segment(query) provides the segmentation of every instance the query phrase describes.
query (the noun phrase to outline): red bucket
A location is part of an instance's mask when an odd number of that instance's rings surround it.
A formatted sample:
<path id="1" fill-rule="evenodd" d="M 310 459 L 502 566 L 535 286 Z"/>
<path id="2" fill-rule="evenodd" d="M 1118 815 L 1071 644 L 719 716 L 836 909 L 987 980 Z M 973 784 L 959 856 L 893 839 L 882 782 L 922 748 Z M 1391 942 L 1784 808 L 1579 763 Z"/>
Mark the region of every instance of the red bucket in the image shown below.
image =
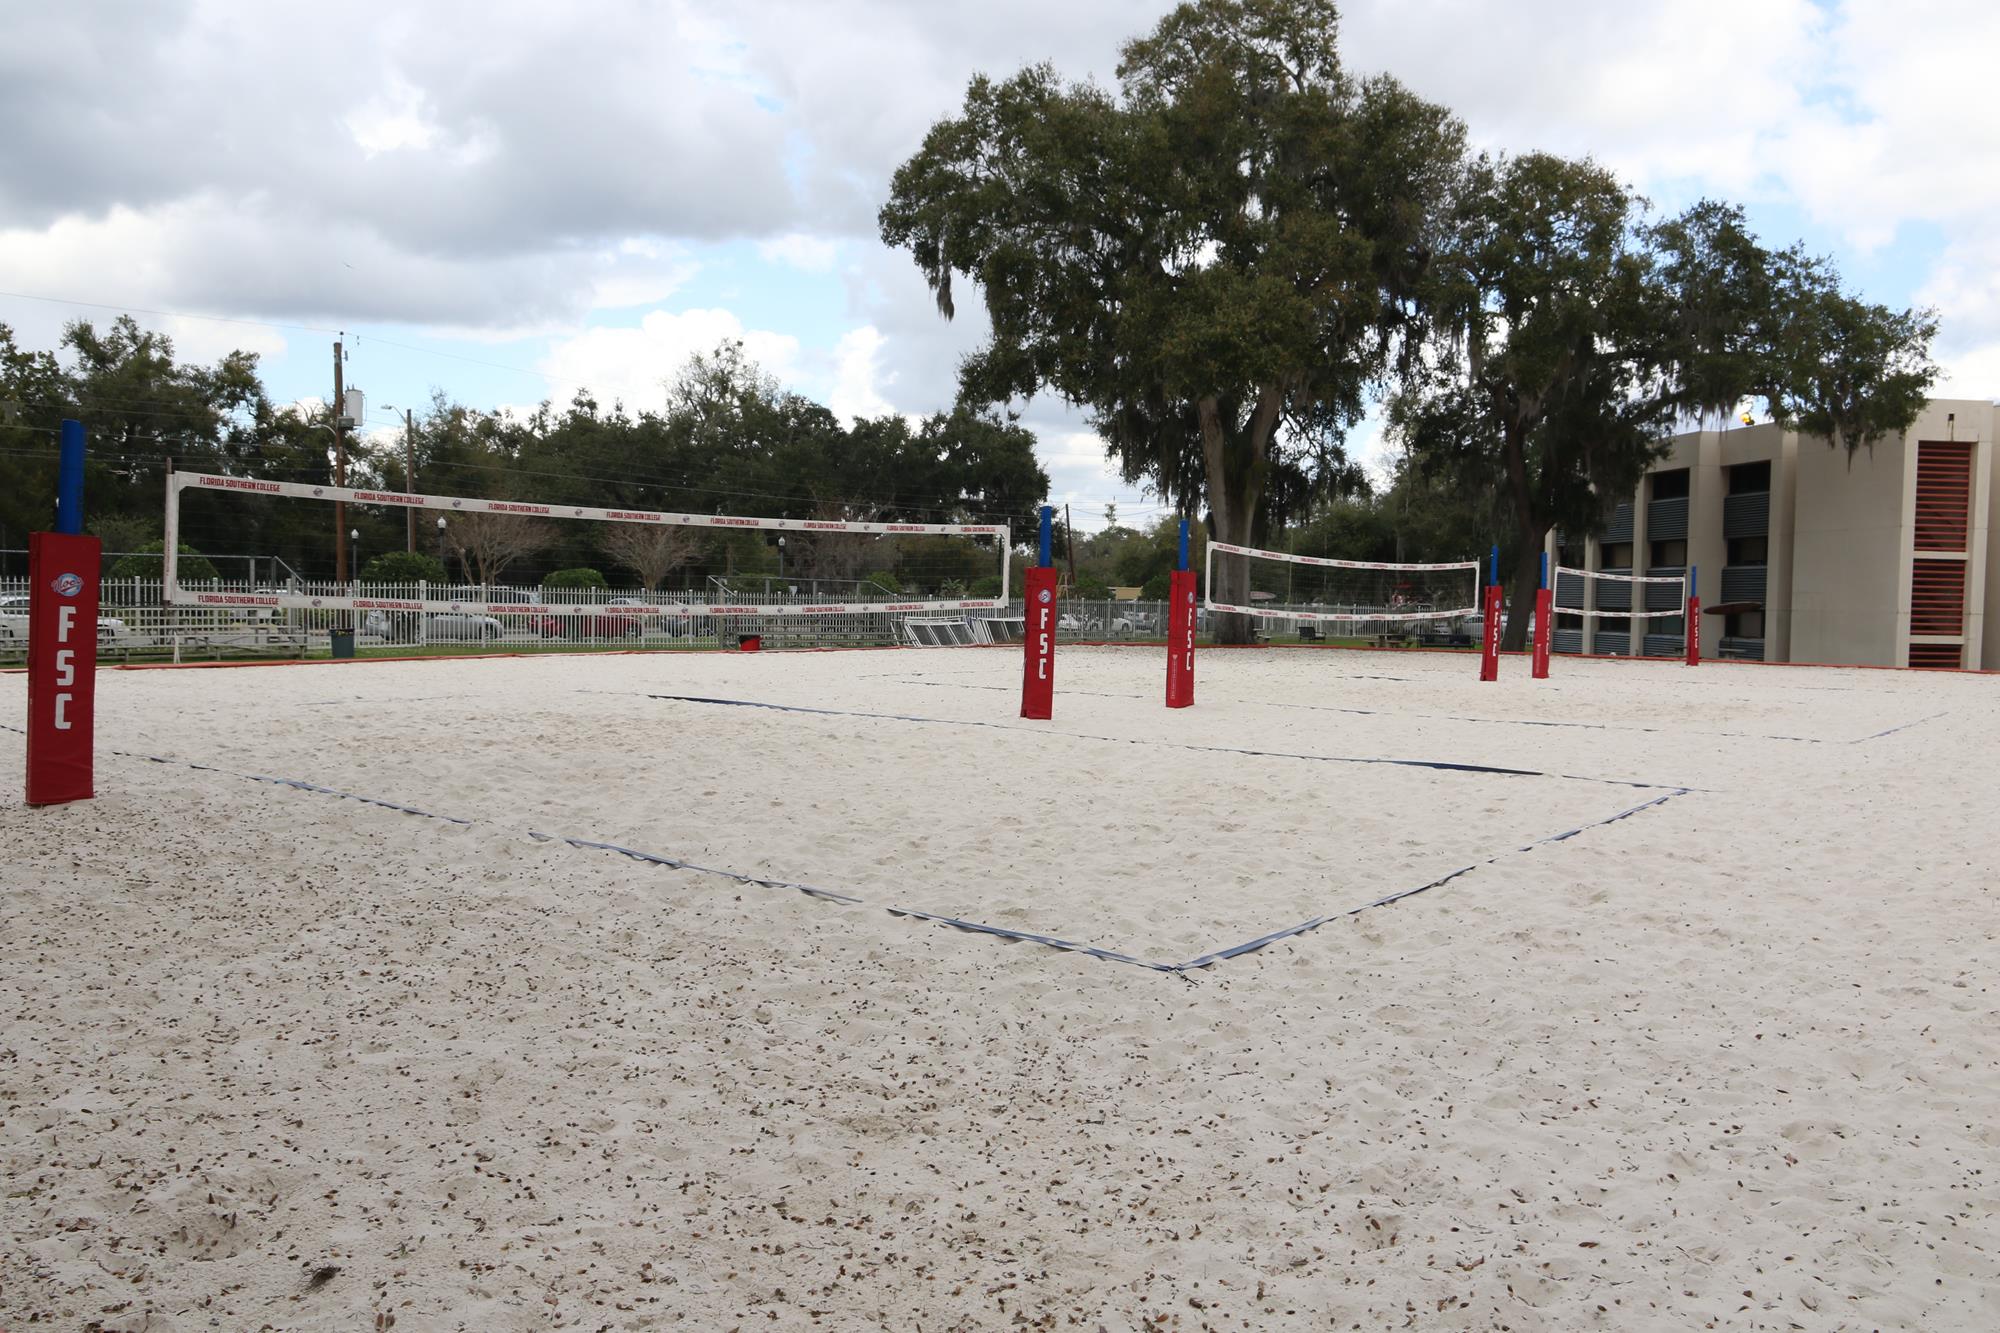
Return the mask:
<path id="1" fill-rule="evenodd" d="M 761 634 L 744 634 L 739 636 L 739 650 L 745 652 L 755 652 L 761 650 Z"/>

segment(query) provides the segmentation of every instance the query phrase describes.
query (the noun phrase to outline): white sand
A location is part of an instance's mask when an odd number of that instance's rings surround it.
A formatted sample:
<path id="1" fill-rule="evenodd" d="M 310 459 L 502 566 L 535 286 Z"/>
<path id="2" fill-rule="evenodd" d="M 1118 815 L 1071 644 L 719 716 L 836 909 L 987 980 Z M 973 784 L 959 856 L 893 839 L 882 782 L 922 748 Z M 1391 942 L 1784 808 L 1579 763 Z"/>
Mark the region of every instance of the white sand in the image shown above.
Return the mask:
<path id="1" fill-rule="evenodd" d="M 1558 661 L 1556 681 L 1477 684 L 1468 656 L 1273 651 L 1205 653 L 1196 710 L 1167 712 L 1156 650 L 1063 651 L 1054 722 L 1016 718 L 1017 655 L 966 652 L 678 655 L 105 674 L 100 684 L 100 745 L 231 771 L 101 757 L 98 801 L 32 813 L 0 791 L 0 1327 L 136 1329 L 400 1329 L 875 1328 L 2000 1328 L 2000 834 L 2000 679 L 1884 672 Z M 1444 886 L 1185 975 L 1168 974 L 889 915 L 905 906 L 1176 963 L 1479 864 Z M 530 838 L 529 830 L 607 842 L 857 896 L 852 906 Z M 723 697 L 942 720 L 927 723 L 662 701 L 647 694 Z M 292 778 L 474 821 L 459 826 L 230 774 Z M 1536 778 L 1296 757 L 1421 759 L 1542 771 Z M 0 716 L 21 717 L 22 678 L 4 676 Z M 21 737 L 0 731 L 0 762 L 19 773 Z"/>

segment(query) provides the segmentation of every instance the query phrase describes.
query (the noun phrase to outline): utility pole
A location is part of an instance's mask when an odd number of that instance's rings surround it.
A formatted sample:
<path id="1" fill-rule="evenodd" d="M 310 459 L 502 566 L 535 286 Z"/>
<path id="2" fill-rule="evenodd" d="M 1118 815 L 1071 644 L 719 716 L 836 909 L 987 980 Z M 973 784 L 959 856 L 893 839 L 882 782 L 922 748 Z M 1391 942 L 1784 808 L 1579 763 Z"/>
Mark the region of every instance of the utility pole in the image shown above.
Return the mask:
<path id="1" fill-rule="evenodd" d="M 1070 592 L 1072 597 L 1077 595 L 1077 582 L 1072 521 L 1070 515 L 1070 506 L 1065 502 L 1064 513 L 1065 543 L 1068 555 Z"/>
<path id="2" fill-rule="evenodd" d="M 406 434 L 405 439 L 405 493 L 413 493 L 414 440 L 413 414 L 411 409 L 405 408 Z M 415 528 L 414 507 L 406 509 L 406 549 L 411 555 L 415 553 L 414 538 Z"/>
<path id="3" fill-rule="evenodd" d="M 344 409 L 343 344 L 337 340 L 333 346 L 334 393 L 331 405 L 335 448 L 334 485 L 344 488 L 346 484 L 346 459 L 342 413 Z M 335 538 L 335 578 L 337 583 L 345 585 L 348 575 L 347 526 L 344 501 L 336 500 L 334 504 Z"/>

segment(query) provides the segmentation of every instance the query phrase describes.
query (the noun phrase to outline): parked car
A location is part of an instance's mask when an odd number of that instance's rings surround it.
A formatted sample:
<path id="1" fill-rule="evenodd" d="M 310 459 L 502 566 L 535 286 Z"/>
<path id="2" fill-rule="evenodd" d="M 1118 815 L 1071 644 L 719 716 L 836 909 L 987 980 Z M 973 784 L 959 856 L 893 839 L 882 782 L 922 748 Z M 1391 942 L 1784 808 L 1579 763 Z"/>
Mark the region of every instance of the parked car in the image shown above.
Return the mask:
<path id="1" fill-rule="evenodd" d="M 0 595 L 0 643 L 25 644 L 28 639 L 30 596 L 26 594 Z M 127 633 L 127 626 L 122 620 L 100 614 L 98 620 L 97 635 L 100 646 L 111 645 Z"/>
<path id="2" fill-rule="evenodd" d="M 535 622 L 536 631 L 544 637 L 590 638 L 599 639 L 636 637 L 645 630 L 645 618 L 637 614 L 602 613 L 592 612 L 558 616 L 553 615 L 538 617 Z M 635 605 L 627 599 L 624 604 Z"/>
<path id="3" fill-rule="evenodd" d="M 1468 642 L 1475 647 L 1483 642 L 1485 630 L 1485 618 L 1483 612 L 1469 616 L 1461 623 Z M 1508 614 L 1502 611 L 1499 633 L 1504 637 L 1508 624 Z"/>
<path id="4" fill-rule="evenodd" d="M 541 604 L 540 596 L 519 589 L 499 588 L 487 588 L 483 597 L 476 599 L 488 605 L 520 604 L 526 606 L 535 606 Z M 524 627 L 520 619 L 513 619 L 514 628 Z M 518 613 L 500 612 L 499 614 L 514 617 Z M 519 615 L 528 615 L 523 612 Z"/>
<path id="5" fill-rule="evenodd" d="M 691 624 L 686 616 L 675 614 L 648 615 L 641 620 L 640 633 L 652 633 L 670 637 L 684 637 L 690 632 Z M 683 604 L 663 595 L 659 600 L 622 596 L 610 598 L 605 605 L 612 607 L 675 607 Z"/>
<path id="6" fill-rule="evenodd" d="M 501 622 L 491 615 L 457 612 L 430 613 L 420 618 L 420 613 L 371 611 L 360 621 L 363 633 L 379 636 L 389 642 L 414 643 L 426 640 L 434 642 L 484 642 L 498 639 L 505 632 Z"/>
<path id="7" fill-rule="evenodd" d="M 1476 647 L 1483 631 L 1483 621 L 1475 617 L 1470 620 L 1457 620 L 1445 619 L 1417 622 L 1411 638 L 1419 647 Z"/>

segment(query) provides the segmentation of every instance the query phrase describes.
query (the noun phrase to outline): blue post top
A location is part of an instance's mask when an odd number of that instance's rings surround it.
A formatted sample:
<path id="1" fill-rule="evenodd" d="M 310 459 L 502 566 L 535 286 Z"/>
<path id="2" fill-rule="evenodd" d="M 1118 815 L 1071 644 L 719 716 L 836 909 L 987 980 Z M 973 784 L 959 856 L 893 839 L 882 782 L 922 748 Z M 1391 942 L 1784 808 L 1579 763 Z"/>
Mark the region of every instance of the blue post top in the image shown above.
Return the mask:
<path id="1" fill-rule="evenodd" d="M 1548 557 L 1545 550 L 1540 556 L 1540 580 L 1539 587 L 1545 589 L 1549 587 L 1548 574 Z"/>
<path id="2" fill-rule="evenodd" d="M 1497 586 L 1500 582 L 1498 570 L 1499 560 L 1499 551 L 1496 543 L 1491 547 L 1491 576 L 1489 582 Z"/>
<path id="3" fill-rule="evenodd" d="M 1040 512 L 1038 559 L 1037 565 L 1044 568 L 1052 566 L 1053 532 L 1053 506 L 1043 505 Z"/>
<path id="4" fill-rule="evenodd" d="M 1690 597 L 1698 596 L 1698 565 L 1691 565 L 1689 570 L 1688 587 L 1687 592 Z"/>
<path id="5" fill-rule="evenodd" d="M 85 438 L 82 422 L 65 418 L 61 423 L 57 507 L 55 529 L 57 533 L 76 535 L 83 533 L 83 506 Z"/>
<path id="6" fill-rule="evenodd" d="M 1176 570 L 1183 571 L 1188 570 L 1189 546 L 1189 524 L 1184 518 L 1179 524 L 1178 552 Z"/>

